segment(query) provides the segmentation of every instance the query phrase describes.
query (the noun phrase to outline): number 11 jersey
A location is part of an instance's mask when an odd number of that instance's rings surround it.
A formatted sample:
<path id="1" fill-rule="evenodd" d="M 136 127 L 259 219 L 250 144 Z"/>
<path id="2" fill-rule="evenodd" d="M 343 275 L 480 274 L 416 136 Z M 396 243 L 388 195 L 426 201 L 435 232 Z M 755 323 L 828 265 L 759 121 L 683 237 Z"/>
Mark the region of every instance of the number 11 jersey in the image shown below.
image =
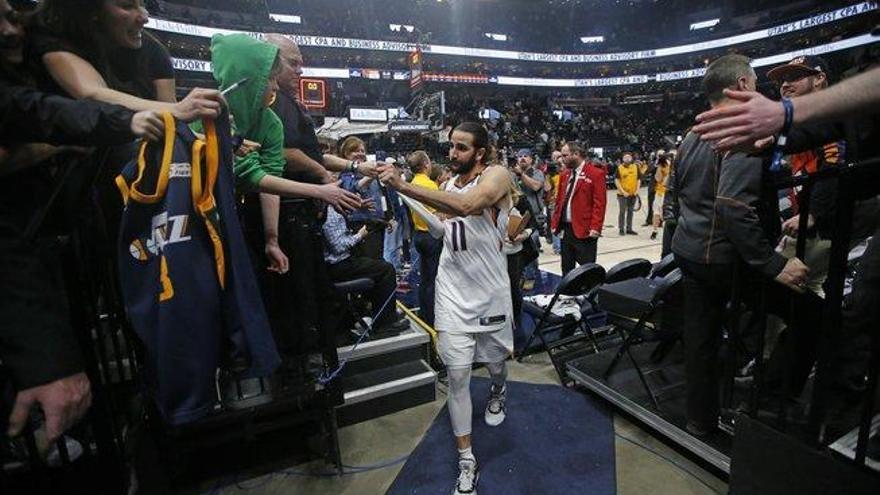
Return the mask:
<path id="1" fill-rule="evenodd" d="M 502 251 L 502 241 L 507 232 L 508 212 L 504 209 L 500 210 L 493 206 L 476 215 L 450 218 L 444 221 L 444 242 L 435 283 L 435 330 L 463 333 L 492 332 L 512 328 L 512 305 L 506 255 Z M 448 192 L 462 194 L 477 186 L 482 176 L 478 176 L 460 188 L 456 184 L 457 176 L 450 179 L 444 188 Z"/>

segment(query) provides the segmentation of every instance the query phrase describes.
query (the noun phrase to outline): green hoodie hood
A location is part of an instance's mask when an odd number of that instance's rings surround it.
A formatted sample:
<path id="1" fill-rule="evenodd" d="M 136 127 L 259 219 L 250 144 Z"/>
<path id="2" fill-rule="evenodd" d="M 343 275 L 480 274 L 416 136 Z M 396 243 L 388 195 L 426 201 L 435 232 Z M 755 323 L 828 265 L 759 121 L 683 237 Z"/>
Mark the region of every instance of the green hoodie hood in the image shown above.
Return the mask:
<path id="1" fill-rule="evenodd" d="M 260 121 L 266 109 L 262 102 L 269 76 L 278 52 L 278 48 L 243 34 L 234 34 L 230 35 L 213 35 L 211 45 L 213 75 L 221 91 L 246 78 L 247 82 L 225 96 L 235 120 L 236 128 L 245 136 L 251 135 L 255 127 L 260 125 Z"/>
<path id="2" fill-rule="evenodd" d="M 258 190 L 265 175 L 282 176 L 286 163 L 283 152 L 283 124 L 271 109 L 264 107 L 263 98 L 271 71 L 279 48 L 242 34 L 214 35 L 211 43 L 213 74 L 221 91 L 246 78 L 246 82 L 225 96 L 234 120 L 234 126 L 238 135 L 260 144 L 260 150 L 235 158 L 234 171 L 240 188 L 244 190 Z"/>

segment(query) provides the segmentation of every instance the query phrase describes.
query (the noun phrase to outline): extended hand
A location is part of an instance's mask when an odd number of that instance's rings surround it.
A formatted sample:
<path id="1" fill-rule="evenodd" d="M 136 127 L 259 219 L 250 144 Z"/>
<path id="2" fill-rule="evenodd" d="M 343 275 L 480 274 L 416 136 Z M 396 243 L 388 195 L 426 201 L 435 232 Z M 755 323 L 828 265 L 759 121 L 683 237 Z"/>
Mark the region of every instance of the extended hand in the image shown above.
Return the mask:
<path id="1" fill-rule="evenodd" d="M 717 150 L 726 151 L 745 146 L 749 148 L 756 147 L 760 141 L 779 132 L 784 125 L 784 110 L 781 103 L 772 101 L 757 92 L 747 92 L 725 89 L 724 94 L 729 98 L 739 102 L 699 114 L 695 119 L 699 124 L 692 129 L 704 140 L 713 141 Z"/>
<path id="2" fill-rule="evenodd" d="M 362 162 L 357 165 L 358 172 L 362 175 L 371 177 L 376 178 L 378 175 L 378 168 L 381 164 L 374 161 L 368 161 L 366 162 Z M 383 162 L 381 165 L 385 165 Z"/>
<path id="3" fill-rule="evenodd" d="M 318 186 L 320 190 L 320 199 L 334 207 L 338 211 L 343 212 L 349 212 L 362 207 L 362 202 L 360 196 L 347 191 L 339 187 L 342 181 L 331 184 L 326 184 Z"/>
<path id="4" fill-rule="evenodd" d="M 399 172 L 393 165 L 384 165 L 379 167 L 378 171 L 379 173 L 379 179 L 382 184 L 395 189 L 399 189 L 404 182 L 404 181 Z"/>
<path id="5" fill-rule="evenodd" d="M 222 107 L 225 101 L 220 91 L 216 90 L 201 88 L 194 88 L 184 99 L 174 105 L 172 112 L 174 117 L 185 122 L 190 122 L 198 119 L 207 118 L 211 119 L 215 118 L 220 114 Z"/>

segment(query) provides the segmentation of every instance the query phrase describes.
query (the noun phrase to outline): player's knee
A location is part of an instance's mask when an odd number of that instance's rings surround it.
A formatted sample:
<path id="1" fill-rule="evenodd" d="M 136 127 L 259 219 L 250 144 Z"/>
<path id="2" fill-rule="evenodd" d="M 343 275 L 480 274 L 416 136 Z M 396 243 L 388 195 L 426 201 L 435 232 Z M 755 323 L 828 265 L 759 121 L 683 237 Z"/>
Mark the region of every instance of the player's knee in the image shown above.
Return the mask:
<path id="1" fill-rule="evenodd" d="M 471 372 L 471 368 L 448 368 L 447 373 L 448 375 L 450 394 L 457 394 L 463 392 L 469 392 L 469 388 Z"/>

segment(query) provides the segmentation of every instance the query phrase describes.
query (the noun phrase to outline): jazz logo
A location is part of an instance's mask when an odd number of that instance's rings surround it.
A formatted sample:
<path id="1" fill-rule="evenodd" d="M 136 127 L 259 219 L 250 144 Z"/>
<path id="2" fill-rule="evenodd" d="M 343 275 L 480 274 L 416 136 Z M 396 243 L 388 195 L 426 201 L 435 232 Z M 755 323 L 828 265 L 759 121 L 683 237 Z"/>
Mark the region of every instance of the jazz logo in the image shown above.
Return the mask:
<path id="1" fill-rule="evenodd" d="M 179 215 L 169 216 L 166 211 L 153 217 L 151 224 L 151 237 L 144 242 L 140 239 L 136 239 L 130 243 L 130 253 L 136 260 L 143 261 L 147 261 L 151 255 L 156 256 L 163 252 L 166 246 L 177 243 L 184 242 L 191 240 L 188 227 L 189 215 Z"/>

